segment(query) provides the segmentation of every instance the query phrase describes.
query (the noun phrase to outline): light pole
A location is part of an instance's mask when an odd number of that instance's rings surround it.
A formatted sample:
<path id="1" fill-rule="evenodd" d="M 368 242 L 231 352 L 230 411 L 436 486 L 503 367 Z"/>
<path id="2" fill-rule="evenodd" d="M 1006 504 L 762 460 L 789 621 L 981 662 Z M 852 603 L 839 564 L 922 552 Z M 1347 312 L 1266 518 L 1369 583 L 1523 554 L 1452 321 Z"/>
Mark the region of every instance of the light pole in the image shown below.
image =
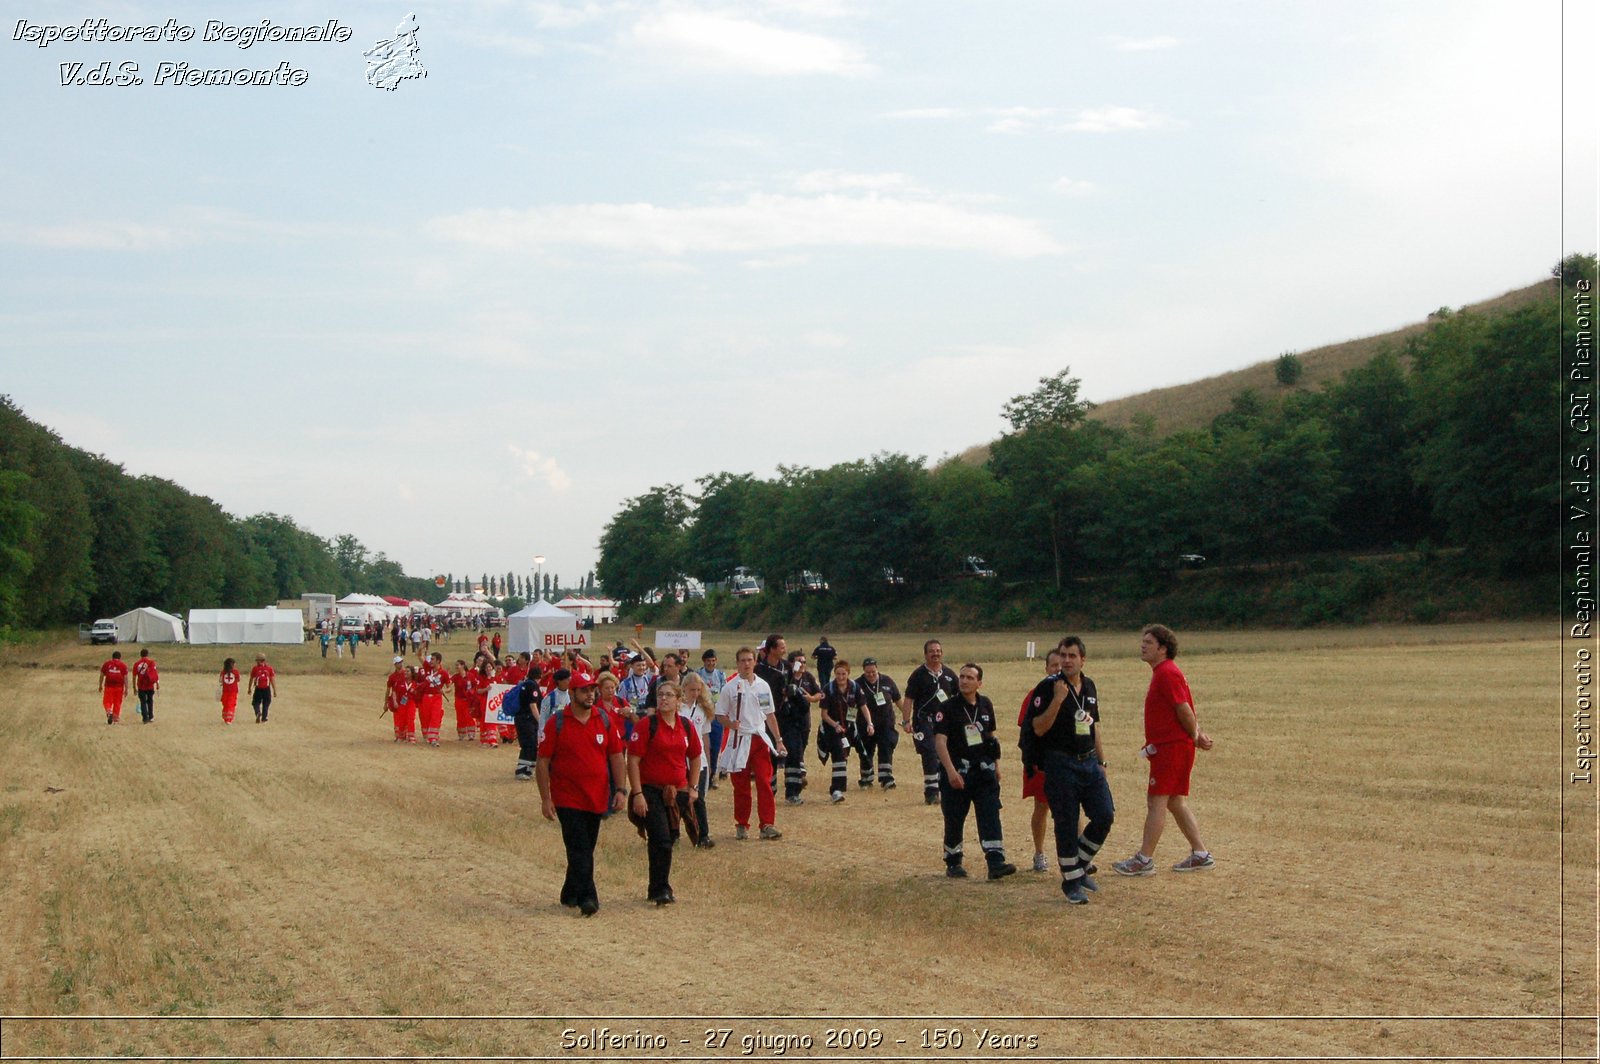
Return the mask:
<path id="1" fill-rule="evenodd" d="M 535 584 L 535 601 L 542 601 L 542 567 L 545 561 L 545 556 L 537 555 L 533 559 L 536 567 Z"/>

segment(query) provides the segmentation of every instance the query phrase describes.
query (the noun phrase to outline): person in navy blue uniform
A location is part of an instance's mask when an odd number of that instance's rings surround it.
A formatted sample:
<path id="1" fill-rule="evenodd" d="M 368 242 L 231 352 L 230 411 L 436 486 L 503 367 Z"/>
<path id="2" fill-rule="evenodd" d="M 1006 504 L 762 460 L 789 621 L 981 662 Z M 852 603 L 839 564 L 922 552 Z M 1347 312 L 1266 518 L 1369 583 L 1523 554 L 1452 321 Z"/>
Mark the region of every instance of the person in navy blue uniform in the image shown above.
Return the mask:
<path id="1" fill-rule="evenodd" d="M 959 687 L 957 675 L 943 664 L 942 642 L 931 638 L 924 645 L 925 661 L 907 681 L 901 705 L 903 729 L 913 736 L 914 745 L 922 760 L 925 803 L 931 805 L 940 802 L 940 763 L 935 748 L 933 719 L 951 699 L 957 696 Z"/>
<path id="2" fill-rule="evenodd" d="M 900 691 L 892 679 L 880 673 L 876 658 L 869 656 L 863 660 L 863 675 L 856 680 L 860 708 L 857 724 L 857 742 L 860 759 L 860 786 L 865 789 L 873 784 L 875 760 L 877 781 L 884 790 L 894 789 L 893 753 L 899 737 L 896 725 L 896 708 L 901 700 Z"/>
<path id="3" fill-rule="evenodd" d="M 1026 725 L 1036 738 L 1036 758 L 1044 776 L 1044 790 L 1055 826 L 1057 858 L 1062 877 L 1062 890 L 1070 904 L 1084 904 L 1098 886 L 1087 870 L 1107 837 L 1114 819 L 1114 805 L 1107 780 L 1099 727 L 1100 711 L 1095 683 L 1082 672 L 1086 656 L 1084 642 L 1077 636 L 1066 636 L 1059 645 L 1061 670 L 1040 681 L 1031 694 Z M 1080 833 L 1080 811 L 1089 819 Z"/>
<path id="4" fill-rule="evenodd" d="M 938 786 L 944 821 L 944 855 L 947 877 L 966 878 L 963 857 L 964 826 L 969 809 L 975 810 L 979 837 L 991 881 L 1016 873 L 1016 866 L 1006 860 L 1000 816 L 1001 800 L 998 764 L 1001 751 L 995 734 L 996 718 L 993 704 L 980 693 L 983 671 L 976 663 L 963 664 L 958 677 L 959 694 L 933 711 L 934 746 L 940 767 Z"/>

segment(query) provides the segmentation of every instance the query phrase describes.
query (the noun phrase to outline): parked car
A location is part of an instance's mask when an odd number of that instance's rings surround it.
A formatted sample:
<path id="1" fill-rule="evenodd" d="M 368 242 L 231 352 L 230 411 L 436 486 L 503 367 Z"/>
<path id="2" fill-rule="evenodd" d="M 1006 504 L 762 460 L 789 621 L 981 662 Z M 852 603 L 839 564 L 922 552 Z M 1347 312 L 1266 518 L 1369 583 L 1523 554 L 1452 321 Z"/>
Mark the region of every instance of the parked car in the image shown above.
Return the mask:
<path id="1" fill-rule="evenodd" d="M 967 556 L 964 560 L 960 575 L 965 577 L 984 578 L 996 578 L 996 571 L 989 567 L 987 562 L 979 556 Z"/>
<path id="2" fill-rule="evenodd" d="M 1186 553 L 1178 555 L 1178 563 L 1180 568 L 1185 569 L 1197 569 L 1203 567 L 1206 562 L 1205 556 L 1197 553 Z"/>
<path id="3" fill-rule="evenodd" d="M 118 640 L 118 634 L 115 621 L 110 619 L 99 619 L 94 622 L 89 631 L 89 640 L 91 644 L 116 644 Z"/>

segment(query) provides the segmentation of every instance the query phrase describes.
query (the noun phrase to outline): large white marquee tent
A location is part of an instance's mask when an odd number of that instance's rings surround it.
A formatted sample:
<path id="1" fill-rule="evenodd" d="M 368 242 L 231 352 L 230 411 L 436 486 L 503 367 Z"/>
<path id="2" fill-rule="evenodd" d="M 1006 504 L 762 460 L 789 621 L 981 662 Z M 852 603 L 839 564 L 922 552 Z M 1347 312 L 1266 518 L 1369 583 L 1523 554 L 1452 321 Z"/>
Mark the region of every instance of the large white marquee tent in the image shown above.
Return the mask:
<path id="1" fill-rule="evenodd" d="M 189 616 L 189 640 L 191 644 L 298 644 L 304 641 L 303 614 L 299 609 L 269 609 L 229 609 L 191 610 Z"/>

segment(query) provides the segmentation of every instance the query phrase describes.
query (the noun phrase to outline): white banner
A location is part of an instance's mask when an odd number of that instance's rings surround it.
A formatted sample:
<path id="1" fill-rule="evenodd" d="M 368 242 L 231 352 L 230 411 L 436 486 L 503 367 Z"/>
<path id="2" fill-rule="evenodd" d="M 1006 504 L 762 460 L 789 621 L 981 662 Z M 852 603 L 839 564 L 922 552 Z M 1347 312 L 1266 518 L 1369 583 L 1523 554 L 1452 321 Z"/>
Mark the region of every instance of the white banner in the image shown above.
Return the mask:
<path id="1" fill-rule="evenodd" d="M 533 634 L 536 648 L 541 649 L 548 653 L 559 653 L 571 648 L 588 648 L 591 644 L 591 633 L 587 630 L 581 628 L 574 630 L 553 631 L 549 630 L 535 630 Z"/>
<path id="2" fill-rule="evenodd" d="M 682 650 L 700 649 L 702 632 L 698 631 L 665 631 L 657 630 L 655 637 L 655 647 L 660 648 Z"/>
<path id="3" fill-rule="evenodd" d="M 485 710 L 485 722 L 489 724 L 514 724 L 514 715 L 504 710 L 504 701 L 506 693 L 513 689 L 514 685 L 502 684 L 491 684 L 487 691 Z"/>

